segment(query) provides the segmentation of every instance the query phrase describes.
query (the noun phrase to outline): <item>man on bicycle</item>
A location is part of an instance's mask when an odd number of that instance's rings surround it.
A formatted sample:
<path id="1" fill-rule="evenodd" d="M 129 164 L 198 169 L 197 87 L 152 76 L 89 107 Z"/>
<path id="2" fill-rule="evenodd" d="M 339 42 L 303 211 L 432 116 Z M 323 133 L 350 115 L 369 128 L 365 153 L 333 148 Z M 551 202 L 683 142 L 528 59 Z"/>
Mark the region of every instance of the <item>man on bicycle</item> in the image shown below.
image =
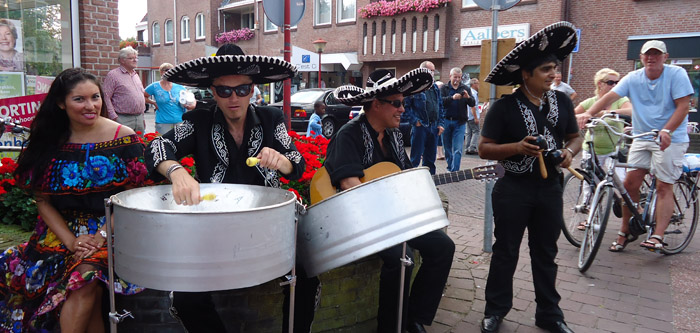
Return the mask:
<path id="1" fill-rule="evenodd" d="M 674 210 L 673 199 L 673 185 L 682 173 L 682 160 L 689 143 L 689 139 L 686 129 L 690 98 L 694 91 L 687 73 L 682 67 L 664 64 L 669 57 L 664 41 L 651 40 L 642 45 L 640 57 L 644 67 L 628 74 L 610 91 L 585 112 L 577 115 L 579 125 L 582 129 L 591 116 L 606 108 L 613 102 L 624 96 L 628 96 L 634 106 L 632 117 L 635 133 L 641 133 L 660 128 L 657 144 L 652 137 L 634 140 L 629 152 L 628 163 L 632 165 L 649 165 L 657 180 L 656 227 L 652 236 L 640 244 L 643 247 L 660 251 L 665 245 L 663 236 Z M 629 221 L 632 214 L 627 206 L 623 211 L 622 224 L 618 239 L 612 244 L 610 251 L 619 252 L 630 242 L 636 240 L 637 236 L 630 234 Z M 639 190 L 648 169 L 635 169 L 628 172 L 624 185 L 634 202 L 639 202 Z"/>

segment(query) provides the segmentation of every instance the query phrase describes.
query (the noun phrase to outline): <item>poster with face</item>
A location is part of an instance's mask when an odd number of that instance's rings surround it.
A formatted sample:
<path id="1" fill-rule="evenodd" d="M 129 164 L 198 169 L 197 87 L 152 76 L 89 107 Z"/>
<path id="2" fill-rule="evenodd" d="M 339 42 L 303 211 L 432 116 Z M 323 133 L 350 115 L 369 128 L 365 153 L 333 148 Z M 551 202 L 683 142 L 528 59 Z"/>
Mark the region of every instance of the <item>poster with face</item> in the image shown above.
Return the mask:
<path id="1" fill-rule="evenodd" d="M 22 37 L 22 28 L 21 21 L 9 19 L 0 19 L 0 71 L 5 72 L 23 72 L 24 70 L 23 48 Z"/>

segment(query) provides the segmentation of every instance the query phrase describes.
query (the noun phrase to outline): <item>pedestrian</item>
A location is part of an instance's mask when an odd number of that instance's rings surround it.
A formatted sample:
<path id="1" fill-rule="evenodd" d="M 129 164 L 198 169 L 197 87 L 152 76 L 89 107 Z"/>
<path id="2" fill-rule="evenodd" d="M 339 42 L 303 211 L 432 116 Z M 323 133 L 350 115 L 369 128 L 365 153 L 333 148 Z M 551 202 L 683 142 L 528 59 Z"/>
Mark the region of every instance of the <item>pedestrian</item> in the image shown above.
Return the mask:
<path id="1" fill-rule="evenodd" d="M 322 130 L 322 118 L 325 113 L 326 105 L 323 101 L 315 101 L 314 104 L 314 112 L 311 116 L 307 128 L 307 132 L 306 136 L 314 138 L 320 135 L 324 136 L 323 135 Z"/>
<path id="2" fill-rule="evenodd" d="M 431 174 L 435 174 L 436 170 L 435 163 L 437 151 L 437 138 L 444 132 L 445 113 L 439 88 L 433 83 L 430 88 L 422 92 L 409 96 L 405 98 L 405 117 L 412 126 L 411 139 L 411 153 L 410 158 L 411 164 L 415 167 L 419 167 L 422 158 L 424 166 L 428 167 Z M 433 63 L 429 61 L 425 61 L 419 66 L 430 71 L 432 76 L 435 72 L 435 67 Z"/>
<path id="3" fill-rule="evenodd" d="M 448 171 L 458 171 L 460 167 L 469 108 L 476 105 L 470 89 L 462 83 L 462 70 L 457 67 L 450 69 L 450 81 L 442 87 L 441 93 L 445 110 L 445 129 L 442 136 Z"/>
<path id="4" fill-rule="evenodd" d="M 102 300 L 109 283 L 107 237 L 104 199 L 132 187 L 142 186 L 147 174 L 143 160 L 144 146 L 132 130 L 108 119 L 98 78 L 78 68 L 71 68 L 60 73 L 53 82 L 32 123 L 27 147 L 20 155 L 15 173 L 16 183 L 34 195 L 38 217 L 34 230 L 27 243 L 10 248 L 0 255 L 0 332 L 104 332 Z M 126 295 L 139 293 L 142 289 L 115 276 L 115 292 Z"/>
<path id="5" fill-rule="evenodd" d="M 472 155 L 477 154 L 478 141 L 480 133 L 479 118 L 480 114 L 478 104 L 478 95 L 479 81 L 476 77 L 470 80 L 470 85 L 471 93 L 475 100 L 475 105 L 469 108 L 469 111 L 467 125 L 467 132 L 465 141 L 466 147 L 466 154 Z"/>
<path id="6" fill-rule="evenodd" d="M 144 95 L 145 90 L 138 74 L 135 70 L 138 63 L 138 52 L 129 45 L 119 51 L 118 60 L 120 66 L 108 72 L 103 84 L 104 95 L 104 99 L 108 112 L 109 118 L 129 127 L 142 136 L 145 132 L 144 107 L 145 103 L 156 105 L 155 102 L 146 99 Z"/>
<path id="7" fill-rule="evenodd" d="M 256 86 L 254 86 L 254 91 L 252 96 L 251 97 L 249 102 L 251 105 L 260 106 L 262 105 L 263 99 L 260 91 L 258 87 Z"/>
<path id="8" fill-rule="evenodd" d="M 628 74 L 614 87 L 587 110 L 577 116 L 579 124 L 582 128 L 590 117 L 597 114 L 622 97 L 628 97 L 633 104 L 632 121 L 634 125 L 633 133 L 641 133 L 660 129 L 658 136 L 659 145 L 652 136 L 635 139 L 629 151 L 628 163 L 632 165 L 648 165 L 655 172 L 657 193 L 656 212 L 656 226 L 652 235 L 639 245 L 656 251 L 664 248 L 664 234 L 674 210 L 673 185 L 682 173 L 682 161 L 689 144 L 687 127 L 690 99 L 694 91 L 687 72 L 681 67 L 664 64 L 669 56 L 664 42 L 657 40 L 649 40 L 642 46 L 640 57 L 644 67 Z M 609 249 L 617 253 L 630 243 L 639 237 L 631 233 L 629 224 L 631 213 L 625 205 L 621 227 L 616 240 Z M 639 201 L 639 189 L 649 169 L 633 169 L 628 171 L 624 183 L 625 188 L 634 202 Z"/>
<path id="9" fill-rule="evenodd" d="M 502 59 L 491 71 L 484 81 L 499 85 L 522 84 L 514 94 L 504 96 L 492 104 L 484 120 L 479 147 L 479 156 L 484 159 L 498 160 L 507 173 L 496 182 L 492 194 L 495 240 L 485 292 L 486 304 L 480 332 L 497 332 L 503 319 L 513 306 L 513 279 L 519 257 L 519 252 L 524 232 L 528 230 L 528 240 L 536 304 L 535 325 L 551 332 L 572 332 L 565 322 L 559 303 L 561 298 L 555 287 L 558 267 L 555 260 L 563 216 L 562 188 L 563 176 L 560 169 L 568 167 L 581 146 L 582 139 L 579 133 L 571 99 L 565 94 L 549 88 L 558 63 L 570 54 L 577 42 L 575 27 L 567 22 L 559 22 L 546 27 L 525 40 Z M 562 161 L 546 160 L 547 179 L 544 179 L 537 160 L 542 148 L 532 143 L 538 135 L 543 137 L 548 149 L 558 149 L 561 154 Z"/>
<path id="10" fill-rule="evenodd" d="M 158 68 L 161 75 L 161 80 L 153 83 L 146 87 L 144 95 L 147 100 L 153 95 L 156 103 L 155 108 L 156 115 L 155 122 L 155 129 L 157 133 L 164 134 L 171 130 L 178 124 L 182 122 L 182 115 L 189 110 L 193 110 L 196 106 L 196 101 L 182 105 L 180 102 L 180 96 L 182 92 L 186 92 L 186 88 L 181 85 L 170 82 L 162 77 L 166 72 L 174 67 L 171 63 L 164 63 Z"/>
<path id="11" fill-rule="evenodd" d="M 368 76 L 366 89 L 348 85 L 337 88 L 334 92 L 335 97 L 342 103 L 349 105 L 363 105 L 364 113 L 345 124 L 329 143 L 325 165 L 334 186 L 342 190 L 346 190 L 360 184 L 360 177 L 364 176 L 363 170 L 383 161 L 394 163 L 403 170 L 413 168 L 404 148 L 399 129 L 400 117 L 404 110 L 403 103 L 404 97 L 419 93 L 433 86 L 433 78 L 428 68 L 419 68 L 409 72 L 397 80 L 391 72 L 381 69 L 373 72 Z M 455 247 L 453 241 L 441 230 L 436 230 L 407 241 L 406 255 L 412 258 L 413 248 L 420 251 L 422 262 L 408 297 L 409 283 L 404 286 L 402 325 L 400 332 L 425 332 L 424 325 L 431 325 L 436 313 L 451 266 Z M 399 244 L 378 253 L 383 261 L 380 278 L 379 303 L 377 319 L 378 325 L 377 332 L 397 332 L 399 288 L 401 272 L 402 245 Z M 408 266 L 405 273 L 406 281 L 410 280 L 412 267 Z"/>
<path id="12" fill-rule="evenodd" d="M 278 108 L 254 106 L 250 104 L 254 85 L 274 82 L 293 77 L 296 73 L 296 67 L 287 62 L 267 56 L 247 55 L 235 44 L 226 44 L 219 48 L 215 56 L 198 58 L 176 66 L 165 74 L 165 79 L 176 83 L 210 89 L 216 102 L 209 110 L 197 110 L 184 114 L 183 122 L 170 131 L 152 141 L 147 149 L 146 162 L 149 172 L 157 177 L 164 176 L 172 183 L 173 199 L 183 205 L 197 205 L 201 201 L 199 183 L 176 161 L 193 153 L 198 179 L 205 183 L 225 183 L 280 187 L 280 174 L 291 180 L 300 179 L 305 169 L 305 162 L 287 133 L 283 114 Z M 174 292 L 171 311 L 189 332 L 225 332 L 224 325 L 212 302 L 211 292 Z M 297 266 L 297 275 L 294 326 L 294 332 L 309 332 L 313 320 L 316 297 L 320 291 L 318 278 L 306 278 L 302 266 Z M 287 332 L 288 318 L 288 306 L 284 306 L 283 332 Z M 245 161 L 250 157 L 256 157 L 261 161 L 253 167 L 249 167 Z M 285 286 L 285 302 L 289 304 L 289 286 Z"/>
<path id="13" fill-rule="evenodd" d="M 573 100 L 577 97 L 577 94 L 573 88 L 568 84 L 562 81 L 562 75 L 561 71 L 557 70 L 555 78 L 551 85 L 550 89 L 559 91 L 563 92 Z"/>

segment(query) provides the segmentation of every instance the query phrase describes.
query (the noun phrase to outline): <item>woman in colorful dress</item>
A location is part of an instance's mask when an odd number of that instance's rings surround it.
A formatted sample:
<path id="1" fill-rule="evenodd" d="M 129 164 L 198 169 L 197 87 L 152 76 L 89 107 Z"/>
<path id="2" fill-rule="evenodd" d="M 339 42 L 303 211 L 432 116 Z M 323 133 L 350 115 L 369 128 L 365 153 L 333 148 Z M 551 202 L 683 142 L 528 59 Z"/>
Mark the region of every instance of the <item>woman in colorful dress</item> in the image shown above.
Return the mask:
<path id="1" fill-rule="evenodd" d="M 22 184 L 34 194 L 39 214 L 35 229 L 28 243 L 7 249 L 0 257 L 0 301 L 0 332 L 48 332 L 60 323 L 61 332 L 104 332 L 101 301 L 108 276 L 104 198 L 143 183 L 147 174 L 143 160 L 144 146 L 132 130 L 108 119 L 101 87 L 95 76 L 79 68 L 64 70 L 54 81 L 32 124 L 29 145 L 20 156 L 15 174 L 18 184 Z M 143 289 L 115 278 L 115 291 L 124 294 L 135 294 Z"/>

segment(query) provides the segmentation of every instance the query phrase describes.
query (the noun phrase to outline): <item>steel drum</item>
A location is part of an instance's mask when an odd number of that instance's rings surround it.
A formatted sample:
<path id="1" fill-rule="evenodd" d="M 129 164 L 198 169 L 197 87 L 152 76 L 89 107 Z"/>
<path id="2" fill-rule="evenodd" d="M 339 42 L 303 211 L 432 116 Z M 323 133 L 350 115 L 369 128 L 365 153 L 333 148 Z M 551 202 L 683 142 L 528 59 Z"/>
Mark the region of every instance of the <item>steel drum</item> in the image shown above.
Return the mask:
<path id="1" fill-rule="evenodd" d="M 295 195 L 285 190 L 249 185 L 221 184 L 201 184 L 200 193 L 206 199 L 196 206 L 183 206 L 174 204 L 170 185 L 147 187 L 124 191 L 111 197 L 114 211 L 114 267 L 117 274 L 125 280 L 147 288 L 171 291 L 207 291 L 243 288 L 261 284 L 288 273 L 294 264 L 295 248 Z"/>
<path id="2" fill-rule="evenodd" d="M 445 227 L 449 224 L 433 180 L 427 168 L 418 168 L 404 171 L 372 180 L 328 198 L 308 208 L 306 214 L 300 218 L 297 241 L 299 254 L 298 258 L 309 276 L 314 276 L 357 260 L 432 231 Z"/>

